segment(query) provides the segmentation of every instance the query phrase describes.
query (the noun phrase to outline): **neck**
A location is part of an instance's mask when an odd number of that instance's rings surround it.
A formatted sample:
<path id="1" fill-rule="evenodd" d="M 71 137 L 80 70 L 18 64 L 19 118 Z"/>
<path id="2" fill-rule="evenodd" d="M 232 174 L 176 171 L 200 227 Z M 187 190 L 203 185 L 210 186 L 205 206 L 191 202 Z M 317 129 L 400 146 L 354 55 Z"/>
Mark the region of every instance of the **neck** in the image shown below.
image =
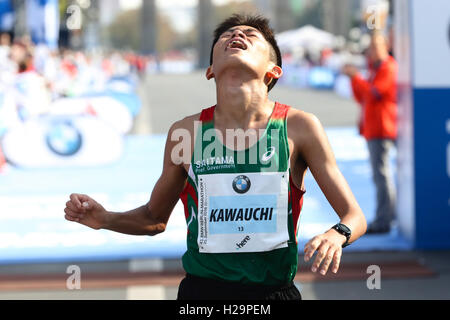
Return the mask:
<path id="1" fill-rule="evenodd" d="M 223 119 L 229 125 L 238 128 L 248 128 L 251 122 L 260 120 L 270 114 L 273 108 L 273 102 L 268 99 L 267 85 L 260 78 L 252 76 L 239 70 L 224 71 L 220 77 L 216 77 L 217 109 L 217 118 Z"/>

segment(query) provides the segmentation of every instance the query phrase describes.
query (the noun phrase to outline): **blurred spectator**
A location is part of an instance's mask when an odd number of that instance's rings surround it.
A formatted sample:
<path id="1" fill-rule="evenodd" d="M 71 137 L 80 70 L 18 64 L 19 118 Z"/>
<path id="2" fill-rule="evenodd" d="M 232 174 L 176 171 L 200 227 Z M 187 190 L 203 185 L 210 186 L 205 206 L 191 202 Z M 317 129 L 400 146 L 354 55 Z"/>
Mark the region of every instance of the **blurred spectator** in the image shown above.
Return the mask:
<path id="1" fill-rule="evenodd" d="M 367 55 L 369 67 L 369 79 L 363 79 L 355 66 L 345 65 L 342 72 L 350 77 L 354 96 L 356 100 L 362 107 L 360 127 L 360 131 L 367 141 L 374 182 L 376 187 L 377 201 L 375 221 L 369 225 L 367 233 L 385 233 L 390 231 L 391 223 L 395 217 L 395 188 L 391 176 L 389 161 L 389 151 L 394 147 L 397 134 L 397 105 L 396 101 L 397 93 L 396 87 L 397 81 L 397 64 L 393 57 L 389 55 L 389 45 L 387 39 L 381 34 L 376 32 L 372 35 L 370 45 L 367 51 Z"/>
<path id="2" fill-rule="evenodd" d="M 34 65 L 33 48 L 29 46 L 26 42 L 15 41 L 11 47 L 10 54 L 10 59 L 15 63 L 17 75 L 14 82 L 14 90 L 19 116 L 22 119 L 32 116 L 42 114 L 48 111 L 51 97 L 45 79 L 35 71 Z"/>
<path id="3" fill-rule="evenodd" d="M 18 41 L 17 41 L 12 44 L 10 51 L 10 58 L 17 66 L 17 72 L 20 73 L 32 70 L 33 68 L 33 58 L 31 50 L 27 46 L 24 42 Z"/>
<path id="4" fill-rule="evenodd" d="M 11 38 L 9 34 L 7 33 L 1 33 L 0 36 L 0 59 L 1 63 L 2 63 L 7 60 L 9 53 L 11 42 Z"/>

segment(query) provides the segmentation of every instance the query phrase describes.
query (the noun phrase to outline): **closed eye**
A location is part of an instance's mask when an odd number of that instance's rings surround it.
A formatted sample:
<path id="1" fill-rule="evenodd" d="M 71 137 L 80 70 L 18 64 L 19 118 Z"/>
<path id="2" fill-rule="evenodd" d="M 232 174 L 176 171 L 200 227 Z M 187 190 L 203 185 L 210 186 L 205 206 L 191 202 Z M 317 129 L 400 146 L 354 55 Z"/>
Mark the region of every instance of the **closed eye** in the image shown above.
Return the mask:
<path id="1" fill-rule="evenodd" d="M 228 31 L 224 32 L 221 36 L 222 37 L 231 37 L 232 36 L 232 32 Z"/>

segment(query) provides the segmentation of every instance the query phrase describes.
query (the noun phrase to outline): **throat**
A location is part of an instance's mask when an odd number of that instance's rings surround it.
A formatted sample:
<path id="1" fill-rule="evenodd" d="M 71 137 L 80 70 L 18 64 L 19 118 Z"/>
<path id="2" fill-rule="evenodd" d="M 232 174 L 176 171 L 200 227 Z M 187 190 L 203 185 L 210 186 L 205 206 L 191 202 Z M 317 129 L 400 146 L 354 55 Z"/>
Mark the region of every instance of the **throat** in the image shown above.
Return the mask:
<path id="1" fill-rule="evenodd" d="M 266 88 L 264 92 L 252 84 L 244 83 L 229 83 L 226 85 L 218 85 L 217 90 L 217 106 L 221 113 L 227 114 L 231 118 L 237 119 L 243 126 L 246 121 L 253 117 L 252 115 L 264 114 L 266 109 L 271 109 L 272 107 L 270 101 L 269 102 Z"/>
<path id="2" fill-rule="evenodd" d="M 245 106 L 239 106 L 231 110 L 229 105 L 224 106 L 217 105 L 214 114 L 214 128 L 221 134 L 218 138 L 220 142 L 230 149 L 237 151 L 247 149 L 259 141 L 266 131 L 273 113 L 276 107 L 276 103 L 268 101 L 268 102 L 254 106 L 248 106 L 246 109 Z"/>

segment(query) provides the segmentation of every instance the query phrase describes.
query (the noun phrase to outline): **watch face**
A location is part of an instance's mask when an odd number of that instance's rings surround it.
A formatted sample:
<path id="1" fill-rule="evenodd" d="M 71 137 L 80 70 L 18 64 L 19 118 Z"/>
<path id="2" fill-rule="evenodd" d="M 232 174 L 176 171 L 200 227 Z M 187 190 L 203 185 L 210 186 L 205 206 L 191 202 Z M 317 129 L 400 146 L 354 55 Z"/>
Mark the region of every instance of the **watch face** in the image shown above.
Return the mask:
<path id="1" fill-rule="evenodd" d="M 338 230 L 342 231 L 344 233 L 349 235 L 351 234 L 351 230 L 346 226 L 342 224 L 339 224 L 336 226 Z"/>

